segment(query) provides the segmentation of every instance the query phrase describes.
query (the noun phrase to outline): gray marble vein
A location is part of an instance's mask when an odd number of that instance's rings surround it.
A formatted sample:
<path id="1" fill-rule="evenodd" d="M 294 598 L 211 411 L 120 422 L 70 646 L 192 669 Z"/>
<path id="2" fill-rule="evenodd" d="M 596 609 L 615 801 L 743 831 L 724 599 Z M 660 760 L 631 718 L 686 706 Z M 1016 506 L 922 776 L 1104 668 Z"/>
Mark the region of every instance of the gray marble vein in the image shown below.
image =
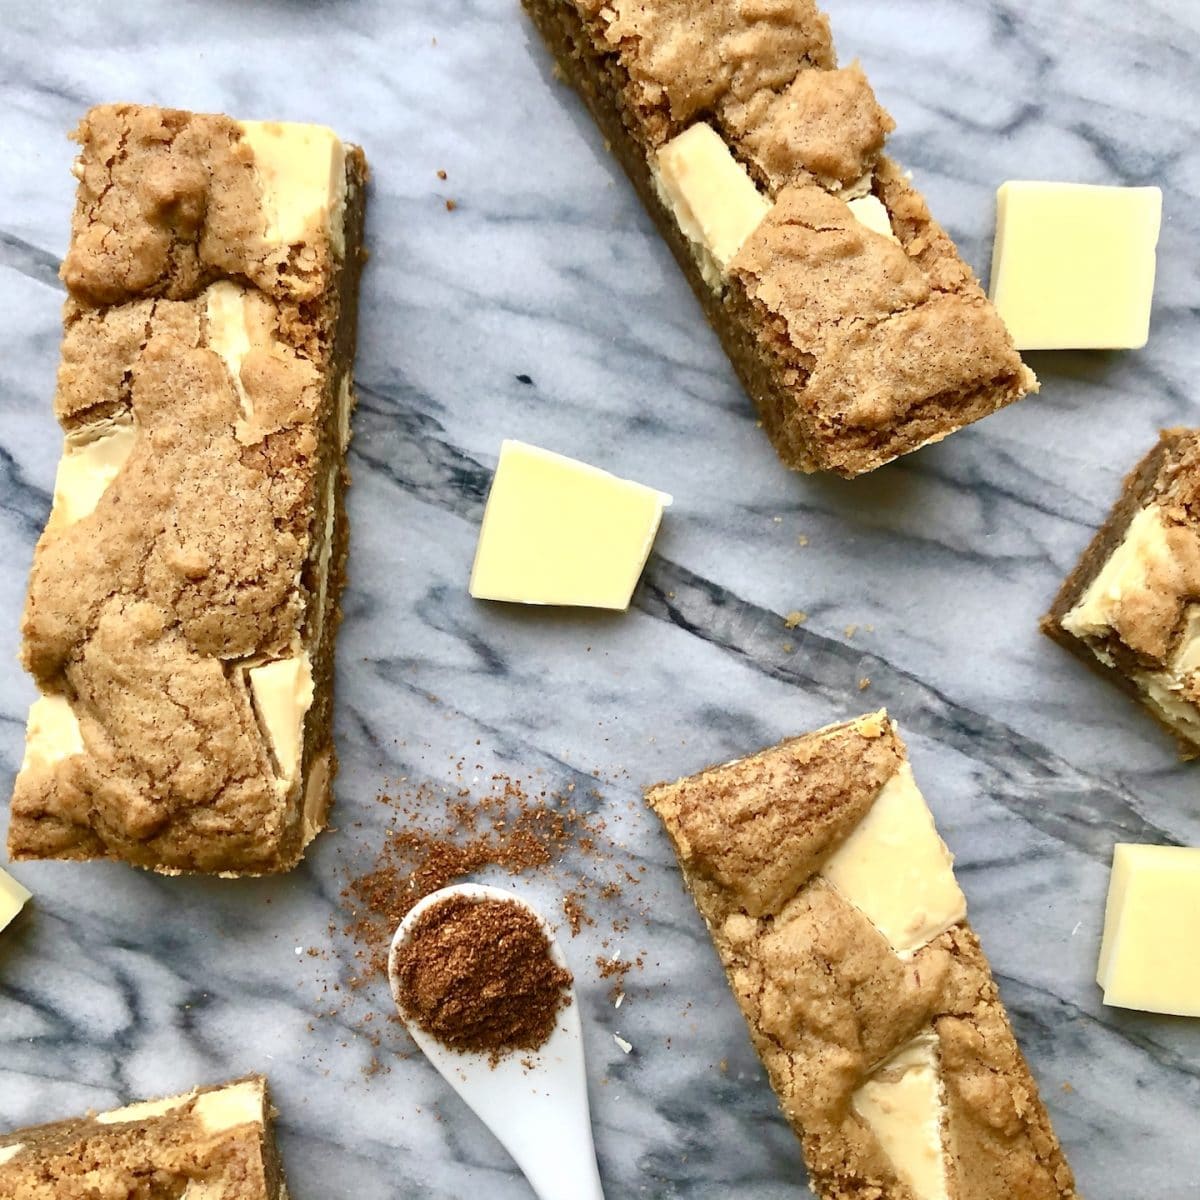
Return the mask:
<path id="1" fill-rule="evenodd" d="M 339 824 L 291 878 L 244 882 L 158 879 L 113 865 L 18 865 L 37 902 L 0 941 L 0 1129 L 256 1070 L 270 1073 L 281 1111 L 281 1143 L 297 1200 L 371 1197 L 520 1200 L 531 1195 L 508 1159 L 430 1069 L 385 1038 L 386 1072 L 364 1075 L 376 1051 L 361 1033 L 361 1008 L 386 1009 L 381 988 L 331 1017 L 326 989 L 352 974 L 336 924 L 344 878 L 379 845 L 388 814 L 374 799 L 389 777 L 452 784 L 456 759 L 587 791 L 642 880 L 567 947 L 580 979 L 599 1153 L 609 1197 L 780 1200 L 807 1195 L 797 1144 L 781 1119 L 660 830 L 638 801 L 642 786 L 882 704 L 899 718 L 1019 1033 L 1087 1197 L 1180 1200 L 1200 1194 L 1200 1025 L 1103 1007 L 1093 977 L 1113 840 L 1200 844 L 1196 775 L 1139 709 L 1039 636 L 1035 622 L 1112 500 L 1123 474 L 1163 425 L 1195 422 L 1200 272 L 1200 8 L 1191 1 L 829 0 L 843 60 L 860 57 L 899 127 L 892 144 L 970 260 L 986 276 L 997 183 L 1014 176 L 1163 186 L 1166 210 L 1151 344 L 1138 354 L 1034 354 L 1042 394 L 855 484 L 791 476 L 778 465 L 693 298 L 580 105 L 560 83 L 513 0 L 147 0 L 140 4 L 0 2 L 0 89 L 6 170 L 0 178 L 0 555 L 0 651 L 11 664 L 31 550 L 47 511 L 59 441 L 50 413 L 72 185 L 67 131 L 87 105 L 120 97 L 255 117 L 324 121 L 365 146 L 374 168 L 350 504 L 354 547 L 338 671 Z M 519 611 L 474 603 L 464 592 L 485 492 L 501 438 L 519 436 L 648 482 L 676 496 L 631 612 L 623 616 Z M 647 956 L 618 1012 L 591 963 L 618 916 L 630 919 L 622 950 Z M 0 789 L 11 785 L 32 686 L 12 667 L 0 685 Z M 553 910 L 562 882 L 532 880 L 525 893 Z M 566 880 L 595 867 L 571 855 Z M 798 608 L 809 620 L 788 631 L 783 616 Z"/>

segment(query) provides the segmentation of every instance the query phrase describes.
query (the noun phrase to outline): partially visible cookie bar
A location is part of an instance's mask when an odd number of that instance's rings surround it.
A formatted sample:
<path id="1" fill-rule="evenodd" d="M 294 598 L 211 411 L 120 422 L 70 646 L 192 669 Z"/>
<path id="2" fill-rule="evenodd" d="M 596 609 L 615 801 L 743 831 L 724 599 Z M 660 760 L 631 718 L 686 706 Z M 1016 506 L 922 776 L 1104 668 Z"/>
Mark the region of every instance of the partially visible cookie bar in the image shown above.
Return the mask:
<path id="1" fill-rule="evenodd" d="M 906 176 L 883 152 L 893 125 L 857 64 L 838 68 L 827 20 L 811 0 L 522 0 L 567 78 L 581 94 L 693 286 L 784 462 L 795 469 L 858 476 L 974 421 L 1038 388 L 975 277 Z"/>
<path id="2" fill-rule="evenodd" d="M 142 1102 L 81 1118 L 0 1134 L 0 1196 L 14 1200 L 134 1200 L 171 1197 L 180 1200 L 287 1200 L 287 1190 L 272 1134 L 272 1115 L 265 1078 L 253 1077 L 160 1100 Z"/>
<path id="3" fill-rule="evenodd" d="M 23 622 L 23 661 L 42 693 L 30 711 L 25 755 L 12 800 L 9 849 L 13 859 L 109 857 L 164 871 L 257 874 L 289 869 L 325 822 L 336 763 L 332 738 L 333 651 L 347 543 L 344 503 L 366 170 L 363 153 L 323 127 L 256 122 L 120 104 L 91 110 L 76 130 L 78 195 L 62 276 L 69 288 L 54 410 L 66 434 L 49 520 L 36 550 Z"/>
<path id="4" fill-rule="evenodd" d="M 1200 752 L 1200 430 L 1178 428 L 1164 431 L 1158 443 L 1127 477 L 1115 506 L 1059 592 L 1041 627 L 1048 635 L 1139 699 L 1179 740 L 1190 758 Z"/>
<path id="5" fill-rule="evenodd" d="M 986 960 L 969 925 L 950 857 L 911 773 L 904 745 L 883 712 L 807 735 L 647 793 L 676 849 L 683 875 L 705 921 L 785 1114 L 802 1141 L 812 1189 L 823 1200 L 1071 1200 L 1076 1194 L 1072 1176 L 1012 1032 Z"/>

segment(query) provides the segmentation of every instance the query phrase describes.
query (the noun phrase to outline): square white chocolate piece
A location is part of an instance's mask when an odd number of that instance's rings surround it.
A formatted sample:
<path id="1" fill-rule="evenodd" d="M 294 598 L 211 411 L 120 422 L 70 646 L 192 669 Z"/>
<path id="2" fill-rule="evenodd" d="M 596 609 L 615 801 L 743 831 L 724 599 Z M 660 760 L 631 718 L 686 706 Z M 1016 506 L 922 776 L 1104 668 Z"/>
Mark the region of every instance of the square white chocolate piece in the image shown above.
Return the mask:
<path id="1" fill-rule="evenodd" d="M 538 605 L 574 606 L 626 610 L 650 551 L 665 506 L 671 504 L 671 496 L 550 451 L 508 439 L 503 444 L 485 511 L 470 583 L 470 593 L 475 598 Z"/>
<path id="2" fill-rule="evenodd" d="M 654 166 L 658 185 L 682 232 L 693 244 L 706 282 L 718 289 L 733 257 L 770 210 L 771 202 L 761 194 L 744 166 L 736 160 L 724 139 L 709 125 L 700 121 L 674 138 L 658 151 Z"/>
<path id="3" fill-rule="evenodd" d="M 1200 1017 L 1200 848 L 1125 844 L 1115 845 L 1097 977 L 1107 1005 L 1157 1013 Z"/>
<path id="4" fill-rule="evenodd" d="M 32 897 L 31 893 L 14 878 L 2 869 L 0 869 L 0 931 L 6 928 L 17 916 Z"/>
<path id="5" fill-rule="evenodd" d="M 825 864 L 820 872 L 845 900 L 860 910 L 886 939 L 899 956 L 908 957 L 966 917 L 966 902 L 953 873 L 953 858 L 935 828 L 933 818 L 908 766 L 905 762 L 880 791 L 871 808 Z"/>
<path id="6" fill-rule="evenodd" d="M 1137 349 L 1147 344 L 1162 210 L 1162 193 L 1158 187 L 1115 187 L 1046 182 L 1005 182 L 998 191 L 997 225 L 991 276 L 991 298 L 1019 350 L 1089 349 Z"/>

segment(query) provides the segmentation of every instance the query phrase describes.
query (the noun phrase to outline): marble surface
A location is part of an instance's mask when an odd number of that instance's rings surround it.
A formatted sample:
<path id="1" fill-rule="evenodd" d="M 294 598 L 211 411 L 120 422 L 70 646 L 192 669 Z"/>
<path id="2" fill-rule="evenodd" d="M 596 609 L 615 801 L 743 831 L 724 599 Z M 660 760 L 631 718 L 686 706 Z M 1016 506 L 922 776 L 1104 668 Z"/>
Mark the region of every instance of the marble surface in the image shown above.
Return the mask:
<path id="1" fill-rule="evenodd" d="M 1010 176 L 1163 186 L 1166 206 L 1152 339 L 1143 353 L 1033 355 L 1043 394 L 856 484 L 791 476 L 778 465 L 694 300 L 578 102 L 560 84 L 513 0 L 150 0 L 134 5 L 4 3 L 0 33 L 4 173 L 0 177 L 0 657 L 12 664 L 29 556 L 46 514 L 59 440 L 50 416 L 72 182 L 65 133 L 90 103 L 121 98 L 327 123 L 365 146 L 374 168 L 353 464 L 353 554 L 338 674 L 339 826 L 289 879 L 244 883 L 160 879 L 110 865 L 18 865 L 37 903 L 0 941 L 0 1129 L 264 1068 L 278 1091 L 282 1147 L 297 1198 L 530 1196 L 504 1154 L 420 1059 L 366 1078 L 371 1046 L 342 1018 L 317 1020 L 323 982 L 345 968 L 328 928 L 347 862 L 379 842 L 382 817 L 375 797 L 386 775 L 447 782 L 457 756 L 561 785 L 602 772 L 601 806 L 645 873 L 651 928 L 633 920 L 626 947 L 650 952 L 618 1014 L 592 968 L 600 927 L 566 945 L 580 977 L 598 1146 L 608 1197 L 804 1197 L 799 1149 L 779 1115 L 660 830 L 635 804 L 642 785 L 878 705 L 899 718 L 1021 1039 L 1087 1196 L 1179 1200 L 1200 1192 L 1200 1025 L 1104 1008 L 1092 979 L 1113 840 L 1200 842 L 1197 775 L 1139 710 L 1037 634 L 1035 621 L 1113 498 L 1121 476 L 1164 424 L 1195 421 L 1200 224 L 1200 9 L 1191 1 L 829 0 L 842 58 L 860 57 L 899 127 L 892 144 L 976 268 L 987 271 L 995 185 Z M 632 611 L 620 617 L 525 612 L 473 603 L 464 590 L 488 477 L 502 437 L 522 437 L 650 482 L 676 496 Z M 30 683 L 12 666 L 0 681 L 0 790 L 7 790 L 20 755 Z M 794 634 L 782 622 L 793 608 L 811 615 Z"/>

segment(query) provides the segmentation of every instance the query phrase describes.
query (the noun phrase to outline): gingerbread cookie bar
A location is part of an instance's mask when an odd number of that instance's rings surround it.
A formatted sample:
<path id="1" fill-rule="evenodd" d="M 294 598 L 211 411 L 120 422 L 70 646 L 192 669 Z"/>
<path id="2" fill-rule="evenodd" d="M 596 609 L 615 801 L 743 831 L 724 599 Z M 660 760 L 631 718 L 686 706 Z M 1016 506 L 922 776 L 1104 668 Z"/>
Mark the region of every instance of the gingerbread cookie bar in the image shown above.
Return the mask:
<path id="1" fill-rule="evenodd" d="M 77 1119 L 0 1134 L 0 1195 L 10 1200 L 121 1200 L 148 1197 L 174 1197 L 180 1200 L 287 1200 L 287 1191 L 272 1134 L 272 1116 L 265 1079 L 253 1077 L 160 1100 L 143 1102 Z"/>
<path id="2" fill-rule="evenodd" d="M 8 848 L 12 858 L 119 859 L 156 870 L 256 874 L 289 869 L 325 822 L 336 763 L 332 735 L 333 650 L 347 546 L 344 503 L 366 169 L 363 153 L 321 126 L 236 121 L 225 117 L 119 104 L 90 110 L 76 130 L 78 195 L 62 276 L 69 290 L 54 410 L 66 433 L 50 517 L 35 553 L 23 623 L 22 659 L 42 694 L 30 710 L 25 756 L 14 791 Z"/>
<path id="3" fill-rule="evenodd" d="M 1042 625 L 1044 632 L 1140 700 L 1163 725 L 1179 738 L 1189 758 L 1200 752 L 1200 429 L 1165 430 L 1156 446 L 1128 476 L 1116 505 L 1063 585 Z"/>
<path id="4" fill-rule="evenodd" d="M 857 476 L 985 416 L 1038 387 L 974 276 L 906 176 L 882 151 L 892 124 L 857 64 L 838 69 L 827 18 L 806 0 L 522 0 L 567 78 L 579 91 L 693 286 L 783 461 L 795 469 Z"/>
<path id="5" fill-rule="evenodd" d="M 648 795 L 675 847 L 686 882 L 707 925 L 782 1108 L 802 1142 L 812 1189 L 823 1200 L 1012 1200 L 1066 1200 L 1076 1196 L 1073 1178 L 1012 1032 L 986 959 L 968 922 L 950 857 L 911 773 L 904 745 L 883 712 L 789 741 L 752 756 L 649 791 Z"/>

